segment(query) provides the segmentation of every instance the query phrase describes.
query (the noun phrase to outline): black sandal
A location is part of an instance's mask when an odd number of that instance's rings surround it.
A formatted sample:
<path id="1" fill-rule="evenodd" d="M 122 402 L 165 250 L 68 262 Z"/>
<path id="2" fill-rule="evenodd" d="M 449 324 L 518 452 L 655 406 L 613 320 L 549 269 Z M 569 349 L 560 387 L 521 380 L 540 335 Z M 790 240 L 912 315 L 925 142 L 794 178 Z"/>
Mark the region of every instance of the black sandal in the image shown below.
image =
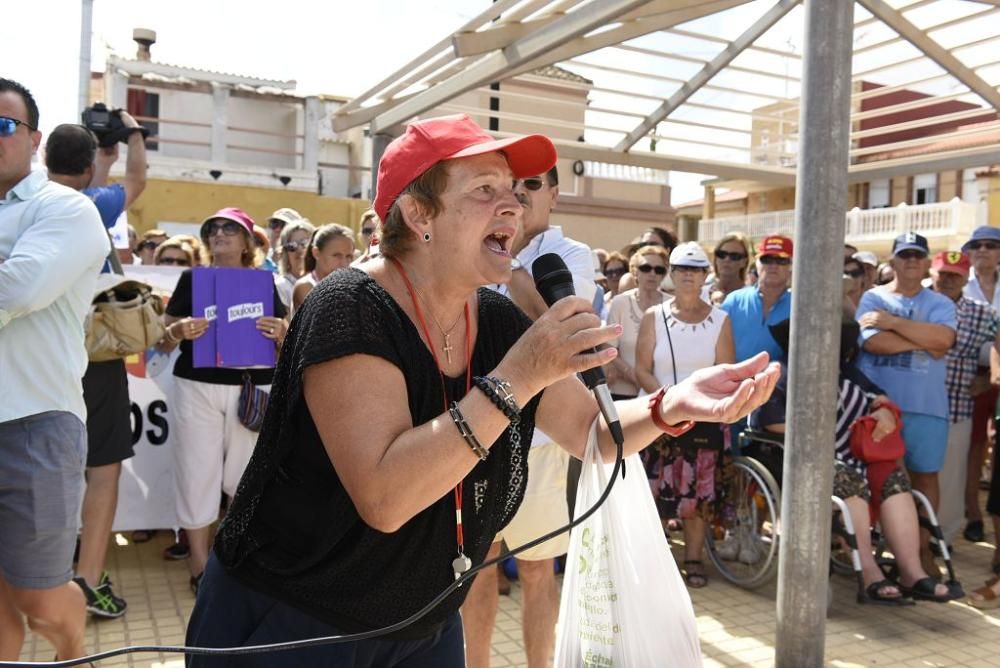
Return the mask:
<path id="1" fill-rule="evenodd" d="M 948 592 L 943 595 L 937 595 L 935 592 L 936 587 L 940 582 L 931 577 L 924 577 L 909 586 L 899 585 L 900 590 L 905 596 L 909 596 L 916 600 L 928 601 L 940 603 L 947 603 L 955 598 L 950 588 Z"/>
<path id="2" fill-rule="evenodd" d="M 705 587 L 708 583 L 708 578 L 703 569 L 703 564 L 701 560 L 686 560 L 683 562 L 684 568 L 684 573 L 685 581 L 688 587 L 696 589 Z M 697 571 L 691 568 L 691 566 L 696 567 Z"/>
<path id="3" fill-rule="evenodd" d="M 903 606 L 914 605 L 914 601 L 904 596 L 902 587 L 896 583 L 888 579 L 882 579 L 882 580 L 870 583 L 865 590 L 865 597 L 860 601 L 863 603 L 868 603 L 880 605 L 897 606 Z M 894 596 L 886 594 L 885 591 L 889 587 L 894 587 L 900 592 Z"/>

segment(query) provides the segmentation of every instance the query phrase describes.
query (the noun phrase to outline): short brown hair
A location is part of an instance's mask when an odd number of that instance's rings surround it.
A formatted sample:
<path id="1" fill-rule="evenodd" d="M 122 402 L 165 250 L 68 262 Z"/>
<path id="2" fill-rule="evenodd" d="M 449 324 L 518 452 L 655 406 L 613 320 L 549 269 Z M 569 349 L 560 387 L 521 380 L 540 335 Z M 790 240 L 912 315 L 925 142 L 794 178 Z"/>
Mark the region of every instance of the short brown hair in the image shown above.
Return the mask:
<path id="1" fill-rule="evenodd" d="M 153 261 L 154 265 L 159 264 L 161 256 L 165 250 L 174 249 L 178 250 L 185 254 L 190 267 L 197 266 L 195 250 L 186 238 L 179 236 L 175 236 L 169 238 L 157 246 L 154 252 Z"/>
<path id="2" fill-rule="evenodd" d="M 640 265 L 644 255 L 655 255 L 663 259 L 665 266 L 669 266 L 669 254 L 663 246 L 655 245 L 650 245 L 642 246 L 633 253 L 629 260 L 629 271 L 635 276 Z"/>
<path id="3" fill-rule="evenodd" d="M 398 200 L 405 195 L 413 197 L 426 216 L 435 217 L 441 212 L 442 206 L 440 195 L 447 189 L 449 173 L 446 161 L 442 161 L 435 164 L 404 188 L 399 197 L 390 207 L 386 220 L 382 221 L 382 232 L 379 244 L 379 252 L 387 258 L 398 257 L 406 253 L 416 237 L 406 224 Z"/>

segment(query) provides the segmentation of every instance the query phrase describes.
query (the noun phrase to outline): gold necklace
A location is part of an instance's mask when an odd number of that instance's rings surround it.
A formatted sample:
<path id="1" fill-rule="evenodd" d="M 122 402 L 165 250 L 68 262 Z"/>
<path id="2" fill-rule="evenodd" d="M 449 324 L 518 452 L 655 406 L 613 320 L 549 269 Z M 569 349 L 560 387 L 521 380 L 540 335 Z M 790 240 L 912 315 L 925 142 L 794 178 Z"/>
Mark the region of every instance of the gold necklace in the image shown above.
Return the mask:
<path id="1" fill-rule="evenodd" d="M 431 309 L 429 304 L 419 291 L 414 287 L 414 292 L 427 308 L 428 315 L 431 315 L 432 320 L 441 332 L 444 338 L 444 345 L 442 349 L 446 356 L 448 364 L 452 362 L 451 355 L 453 348 L 450 342 L 450 337 L 463 317 L 464 312 L 459 314 L 454 323 L 447 330 L 443 328 Z"/>

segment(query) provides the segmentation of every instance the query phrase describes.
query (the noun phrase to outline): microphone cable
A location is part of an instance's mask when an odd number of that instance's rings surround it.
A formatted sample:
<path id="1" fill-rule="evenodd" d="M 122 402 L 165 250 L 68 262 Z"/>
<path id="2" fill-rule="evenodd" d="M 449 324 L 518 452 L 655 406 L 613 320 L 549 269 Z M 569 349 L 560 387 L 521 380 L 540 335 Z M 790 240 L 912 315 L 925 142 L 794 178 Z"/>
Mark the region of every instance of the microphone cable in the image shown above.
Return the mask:
<path id="1" fill-rule="evenodd" d="M 357 633 L 242 647 L 221 648 L 149 645 L 128 646 L 71 659 L 46 662 L 0 662 L 0 668 L 69 668 L 129 654 L 146 653 L 181 654 L 196 656 L 237 656 L 282 651 L 367 640 L 399 631 L 414 623 L 429 613 L 445 599 L 481 570 L 494 566 L 501 561 L 540 544 L 572 529 L 590 517 L 605 503 L 615 484 L 619 471 L 624 475 L 623 439 L 619 438 L 620 432 L 611 434 L 616 446 L 616 460 L 611 476 L 600 498 L 584 513 L 567 524 L 507 553 L 470 569 L 422 608 L 404 620 L 383 628 Z"/>

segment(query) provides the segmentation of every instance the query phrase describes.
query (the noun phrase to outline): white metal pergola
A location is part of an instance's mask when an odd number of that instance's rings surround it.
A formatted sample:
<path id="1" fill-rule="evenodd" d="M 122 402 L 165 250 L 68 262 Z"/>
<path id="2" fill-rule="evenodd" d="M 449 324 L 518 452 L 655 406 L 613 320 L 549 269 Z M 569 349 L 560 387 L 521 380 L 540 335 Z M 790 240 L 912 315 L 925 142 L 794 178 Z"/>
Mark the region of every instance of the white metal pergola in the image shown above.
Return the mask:
<path id="1" fill-rule="evenodd" d="M 337 130 L 368 124 L 373 135 L 397 132 L 400 125 L 468 91 L 482 89 L 500 100 L 500 110 L 489 113 L 503 122 L 504 80 L 553 64 L 593 80 L 585 122 L 578 127 L 582 142 L 558 141 L 562 157 L 712 175 L 717 185 L 762 188 L 794 184 L 801 80 L 802 7 L 797 0 L 499 0 L 337 111 L 333 124 Z M 861 141 L 940 124 L 942 115 L 879 124 L 879 117 L 902 115 L 949 101 L 963 101 L 981 107 L 950 113 L 943 119 L 955 123 L 1000 110 L 1000 58 L 1000 0 L 857 0 L 854 15 L 852 122 L 849 182 L 1000 163 L 1000 145 L 988 142 L 1000 128 L 1000 118 L 951 131 L 969 140 L 962 149 L 921 152 L 880 164 L 887 153 L 941 141 L 941 134 L 862 146 Z M 863 107 L 864 101 L 902 91 L 917 91 L 927 96 L 874 109 Z M 764 151 L 752 130 L 754 121 L 772 124 Z M 567 122 L 551 115 L 536 117 L 540 125 Z M 860 90 L 860 82 L 877 83 L 880 88 Z"/>

